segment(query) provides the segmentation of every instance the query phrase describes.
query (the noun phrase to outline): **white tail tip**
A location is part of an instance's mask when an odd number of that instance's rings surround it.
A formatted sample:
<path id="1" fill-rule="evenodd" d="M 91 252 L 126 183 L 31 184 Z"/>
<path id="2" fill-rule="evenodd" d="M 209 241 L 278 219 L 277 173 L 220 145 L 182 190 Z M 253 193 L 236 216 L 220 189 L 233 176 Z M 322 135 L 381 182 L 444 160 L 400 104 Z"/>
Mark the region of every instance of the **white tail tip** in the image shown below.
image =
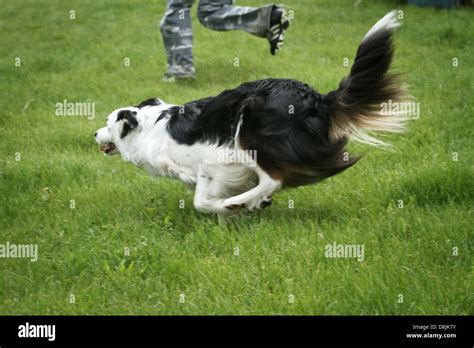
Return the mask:
<path id="1" fill-rule="evenodd" d="M 367 33 L 364 37 L 363 41 L 373 35 L 377 32 L 382 31 L 391 31 L 400 26 L 401 24 L 398 18 L 398 11 L 396 10 L 392 10 L 392 11 L 388 13 L 374 25 L 373 26 Z"/>

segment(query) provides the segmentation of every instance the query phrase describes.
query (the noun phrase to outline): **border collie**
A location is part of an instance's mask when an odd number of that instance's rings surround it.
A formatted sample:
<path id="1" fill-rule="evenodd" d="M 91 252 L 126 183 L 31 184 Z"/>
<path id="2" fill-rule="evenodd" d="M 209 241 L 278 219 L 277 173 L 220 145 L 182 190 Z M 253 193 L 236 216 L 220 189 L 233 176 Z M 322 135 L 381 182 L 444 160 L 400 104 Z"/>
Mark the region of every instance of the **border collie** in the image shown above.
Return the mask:
<path id="1" fill-rule="evenodd" d="M 193 101 L 182 105 L 170 105 L 158 99 L 149 99 L 134 107 L 125 107 L 114 111 L 108 116 L 107 125 L 96 132 L 95 138 L 105 155 L 121 154 L 124 159 L 144 169 L 152 175 L 177 178 L 195 189 L 194 206 L 198 211 L 222 214 L 243 210 L 253 211 L 271 205 L 272 195 L 282 188 L 313 184 L 339 173 L 355 164 L 360 157 L 348 155 L 345 147 L 349 139 L 370 145 L 379 146 L 387 145 L 371 135 L 373 131 L 402 132 L 406 118 L 400 114 L 385 115 L 381 110 L 381 103 L 403 101 L 405 95 L 396 75 L 389 72 L 393 54 L 392 35 L 395 28 L 399 26 L 396 11 L 392 11 L 376 23 L 364 37 L 358 49 L 350 74 L 341 81 L 337 89 L 322 95 L 306 84 L 290 79 L 269 79 L 247 82 L 232 90 L 227 90 L 216 96 Z"/>

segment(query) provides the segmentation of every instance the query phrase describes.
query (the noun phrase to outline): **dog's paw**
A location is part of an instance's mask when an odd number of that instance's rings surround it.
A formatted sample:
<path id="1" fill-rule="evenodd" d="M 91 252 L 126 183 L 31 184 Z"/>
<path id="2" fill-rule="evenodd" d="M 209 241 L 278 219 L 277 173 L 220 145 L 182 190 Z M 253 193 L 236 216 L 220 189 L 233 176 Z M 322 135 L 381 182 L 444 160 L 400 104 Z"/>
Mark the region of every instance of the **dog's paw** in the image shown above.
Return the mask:
<path id="1" fill-rule="evenodd" d="M 251 201 L 246 204 L 246 208 L 250 211 L 260 210 L 265 208 L 271 205 L 272 203 L 272 198 L 271 196 L 269 197 L 265 197 L 256 199 Z"/>
<path id="2" fill-rule="evenodd" d="M 272 197 L 268 197 L 268 198 L 261 199 L 263 200 L 261 201 L 258 209 L 263 209 L 271 205 L 272 203 Z"/>
<path id="3" fill-rule="evenodd" d="M 249 211 L 251 211 L 263 209 L 271 205 L 272 203 L 272 198 L 271 196 L 269 197 L 258 198 L 243 203 L 241 202 L 234 202 L 232 198 L 228 199 L 224 203 L 225 208 L 229 210 L 238 210 L 245 209 Z"/>

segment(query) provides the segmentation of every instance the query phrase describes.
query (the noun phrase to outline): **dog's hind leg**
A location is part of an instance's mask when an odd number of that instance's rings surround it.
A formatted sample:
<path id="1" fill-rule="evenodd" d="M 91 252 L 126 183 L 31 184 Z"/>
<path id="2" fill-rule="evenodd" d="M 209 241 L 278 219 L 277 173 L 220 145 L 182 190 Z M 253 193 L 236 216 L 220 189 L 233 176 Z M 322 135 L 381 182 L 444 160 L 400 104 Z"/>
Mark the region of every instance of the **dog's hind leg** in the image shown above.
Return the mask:
<path id="1" fill-rule="evenodd" d="M 244 193 L 229 198 L 224 201 L 224 208 L 231 210 L 244 208 L 250 211 L 263 208 L 271 204 L 272 194 L 277 191 L 282 187 L 282 182 L 273 178 L 259 166 L 256 166 L 255 171 L 258 176 L 259 181 L 257 186 Z"/>

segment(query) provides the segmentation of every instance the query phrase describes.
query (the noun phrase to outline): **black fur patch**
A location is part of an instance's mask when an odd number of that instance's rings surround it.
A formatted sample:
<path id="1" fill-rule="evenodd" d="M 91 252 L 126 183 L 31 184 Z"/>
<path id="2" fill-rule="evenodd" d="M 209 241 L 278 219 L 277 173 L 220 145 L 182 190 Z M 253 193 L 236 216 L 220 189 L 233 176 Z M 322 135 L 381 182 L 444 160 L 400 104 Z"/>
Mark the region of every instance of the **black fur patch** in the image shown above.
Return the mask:
<path id="1" fill-rule="evenodd" d="M 269 79 L 245 83 L 233 90 L 224 91 L 220 95 L 199 100 L 171 108 L 168 129 L 169 135 L 179 143 L 190 145 L 196 142 L 208 142 L 220 144 L 232 143 L 240 116 L 244 117 L 239 140 L 245 150 L 257 150 L 257 163 L 268 172 L 283 174 L 285 186 L 297 186 L 317 182 L 342 171 L 354 164 L 358 158 L 346 158 L 345 151 L 346 140 L 331 144 L 328 133 L 330 122 L 329 106 L 323 96 L 307 85 L 297 81 L 288 79 Z"/>
<path id="2" fill-rule="evenodd" d="M 138 122 L 136 118 L 137 113 L 134 111 L 127 110 L 123 110 L 118 113 L 117 117 L 116 122 L 121 121 L 123 120 L 124 122 L 121 134 L 120 136 L 122 139 L 130 133 L 132 129 L 134 129 L 138 124 Z"/>
<path id="3" fill-rule="evenodd" d="M 162 103 L 161 101 L 155 98 L 151 98 L 144 101 L 143 101 L 137 106 L 136 107 L 140 109 L 147 106 L 154 106 L 161 105 Z"/>

